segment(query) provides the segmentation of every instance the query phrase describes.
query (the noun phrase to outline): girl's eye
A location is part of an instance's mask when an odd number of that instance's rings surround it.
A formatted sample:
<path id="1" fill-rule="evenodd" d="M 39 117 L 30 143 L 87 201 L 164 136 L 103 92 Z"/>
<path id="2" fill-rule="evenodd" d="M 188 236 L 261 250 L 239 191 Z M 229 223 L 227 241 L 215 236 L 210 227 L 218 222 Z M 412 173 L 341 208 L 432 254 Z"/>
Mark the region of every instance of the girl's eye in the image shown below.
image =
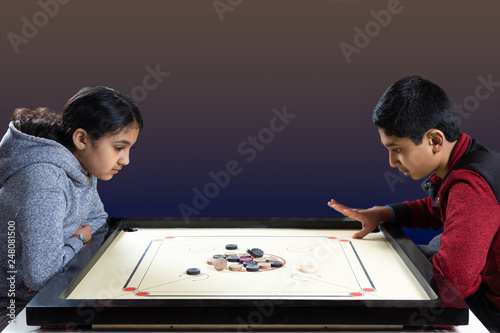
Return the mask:
<path id="1" fill-rule="evenodd" d="M 115 150 L 119 151 L 125 148 L 123 147 L 115 147 Z"/>

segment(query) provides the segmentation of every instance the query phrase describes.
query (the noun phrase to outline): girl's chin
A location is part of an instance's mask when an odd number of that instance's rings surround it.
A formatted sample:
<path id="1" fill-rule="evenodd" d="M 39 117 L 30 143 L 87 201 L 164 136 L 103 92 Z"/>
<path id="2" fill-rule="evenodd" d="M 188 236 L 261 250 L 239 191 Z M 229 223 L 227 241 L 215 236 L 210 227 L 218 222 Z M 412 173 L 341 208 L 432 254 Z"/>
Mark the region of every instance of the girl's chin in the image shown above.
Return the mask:
<path id="1" fill-rule="evenodd" d="M 102 176 L 96 176 L 96 178 L 103 181 L 107 181 L 113 178 L 113 175 L 104 175 Z"/>

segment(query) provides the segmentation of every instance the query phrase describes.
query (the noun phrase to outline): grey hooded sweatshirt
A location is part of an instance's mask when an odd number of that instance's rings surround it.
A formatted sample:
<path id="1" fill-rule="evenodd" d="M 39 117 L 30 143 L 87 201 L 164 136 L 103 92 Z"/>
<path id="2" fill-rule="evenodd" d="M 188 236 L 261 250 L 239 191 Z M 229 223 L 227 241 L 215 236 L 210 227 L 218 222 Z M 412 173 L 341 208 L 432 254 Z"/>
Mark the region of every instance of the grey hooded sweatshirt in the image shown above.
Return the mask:
<path id="1" fill-rule="evenodd" d="M 97 179 L 93 176 L 88 176 L 77 159 L 67 148 L 52 140 L 28 135 L 19 131 L 11 122 L 7 132 L 0 143 L 0 182 L 3 186 L 0 190 L 0 297 L 5 302 L 6 298 L 24 300 L 31 298 L 28 287 L 37 292 L 83 248 L 83 243 L 78 239 L 71 237 L 80 225 L 91 225 L 93 233 L 106 223 L 107 216 L 97 191 Z"/>

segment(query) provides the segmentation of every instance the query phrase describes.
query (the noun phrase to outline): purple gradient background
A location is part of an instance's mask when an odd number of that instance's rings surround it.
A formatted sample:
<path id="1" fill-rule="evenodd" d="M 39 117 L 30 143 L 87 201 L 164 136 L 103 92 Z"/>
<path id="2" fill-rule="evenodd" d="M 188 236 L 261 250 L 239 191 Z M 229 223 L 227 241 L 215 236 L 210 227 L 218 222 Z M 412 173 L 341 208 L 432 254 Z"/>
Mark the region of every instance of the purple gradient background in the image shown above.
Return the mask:
<path id="1" fill-rule="evenodd" d="M 400 1 L 401 10 L 348 64 L 338 45 L 342 42 L 354 45 L 355 26 L 362 28 L 375 18 L 369 12 L 385 10 L 391 1 L 363 1 L 293 0 L 270 1 L 244 0 L 220 20 L 210 0 L 93 1 L 73 1 L 59 6 L 58 11 L 16 54 L 7 36 L 11 32 L 21 35 L 24 16 L 32 23 L 34 15 L 42 10 L 38 1 L 3 1 L 0 5 L 1 20 L 0 79 L 0 128 L 6 129 L 10 113 L 17 106 L 47 106 L 60 111 L 68 98 L 82 87 L 89 85 L 106 85 L 128 94 L 143 81 L 148 66 L 171 74 L 139 104 L 145 123 L 130 165 L 112 180 L 98 184 L 102 199 L 110 216 L 180 216 L 179 203 L 192 204 L 194 187 L 200 189 L 210 181 L 209 172 L 222 170 L 230 159 L 240 162 L 242 170 L 198 216 L 338 216 L 325 204 L 331 197 L 356 208 L 422 198 L 419 183 L 408 178 L 391 190 L 384 176 L 387 171 L 397 175 L 389 166 L 387 153 L 380 143 L 377 130 L 371 123 L 371 113 L 380 96 L 391 83 L 404 76 L 418 74 L 442 85 L 453 103 L 461 104 L 467 96 L 474 95 L 479 76 L 492 75 L 494 81 L 500 81 L 499 1 Z M 500 150 L 500 91 L 495 91 L 462 123 L 462 130 L 488 146 Z M 281 109 L 298 116 L 249 163 L 237 150 L 239 144 L 269 125 L 273 108 Z M 427 240 L 434 233 L 410 231 L 415 241 Z"/>

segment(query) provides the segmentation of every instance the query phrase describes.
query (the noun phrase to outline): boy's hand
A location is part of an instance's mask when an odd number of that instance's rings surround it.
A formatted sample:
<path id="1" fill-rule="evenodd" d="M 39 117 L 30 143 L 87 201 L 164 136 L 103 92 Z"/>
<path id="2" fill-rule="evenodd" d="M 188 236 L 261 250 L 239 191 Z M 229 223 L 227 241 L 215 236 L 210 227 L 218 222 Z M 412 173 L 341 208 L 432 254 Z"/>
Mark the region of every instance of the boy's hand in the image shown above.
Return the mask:
<path id="1" fill-rule="evenodd" d="M 376 229 L 380 222 L 385 222 L 393 220 L 393 212 L 391 208 L 384 206 L 375 206 L 371 208 L 367 209 L 355 209 L 347 207 L 331 199 L 328 205 L 342 214 L 353 219 L 360 221 L 362 224 L 362 229 L 358 232 L 353 235 L 353 238 L 357 238 L 361 239 Z"/>

